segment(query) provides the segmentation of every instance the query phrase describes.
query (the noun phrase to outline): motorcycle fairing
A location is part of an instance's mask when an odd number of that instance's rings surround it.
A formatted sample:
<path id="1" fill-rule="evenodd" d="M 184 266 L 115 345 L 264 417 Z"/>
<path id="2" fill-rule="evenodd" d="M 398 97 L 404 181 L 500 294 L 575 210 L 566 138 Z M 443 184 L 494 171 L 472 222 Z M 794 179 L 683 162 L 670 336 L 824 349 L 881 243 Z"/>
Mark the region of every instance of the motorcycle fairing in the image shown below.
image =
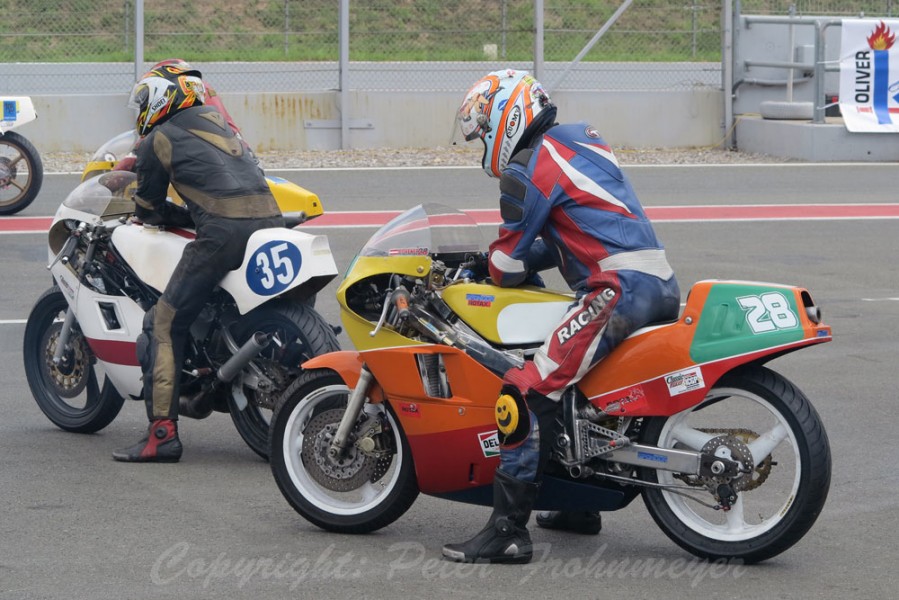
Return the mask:
<path id="1" fill-rule="evenodd" d="M 283 228 L 271 228 L 254 232 L 247 245 L 243 264 L 223 278 L 219 285 L 233 297 L 240 313 L 244 314 L 272 298 L 305 284 L 310 293 L 315 293 L 337 275 L 337 269 L 326 237 Z M 163 291 L 172 275 L 185 247 L 193 235 L 183 230 L 169 230 L 150 228 L 130 223 L 115 229 L 113 233 L 113 242 L 124 259 L 140 279 L 157 290 Z"/>
<path id="2" fill-rule="evenodd" d="M 27 96 L 0 96 L 0 106 L 2 106 L 2 120 L 0 120 L 0 134 L 4 133 L 28 122 L 35 120 L 37 117 L 31 98 Z"/>
<path id="3" fill-rule="evenodd" d="M 141 333 L 144 312 L 134 301 L 125 296 L 110 296 L 99 293 L 80 283 L 76 275 L 69 266 L 57 262 L 51 271 L 54 279 L 68 301 L 78 315 L 96 315 L 96 318 L 80 318 L 78 324 L 81 332 L 98 361 L 102 362 L 106 374 L 120 393 L 138 397 L 142 391 L 141 372 L 136 353 L 136 338 Z"/>

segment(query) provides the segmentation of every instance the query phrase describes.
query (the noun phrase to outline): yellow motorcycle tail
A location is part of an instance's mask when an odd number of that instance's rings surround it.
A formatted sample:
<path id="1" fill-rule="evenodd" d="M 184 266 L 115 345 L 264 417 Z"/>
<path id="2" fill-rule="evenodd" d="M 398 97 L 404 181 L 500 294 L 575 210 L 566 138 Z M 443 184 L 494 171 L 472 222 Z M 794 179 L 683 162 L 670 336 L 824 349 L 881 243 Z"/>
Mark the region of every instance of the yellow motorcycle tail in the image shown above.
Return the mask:
<path id="1" fill-rule="evenodd" d="M 321 215 L 324 211 L 319 197 L 314 193 L 288 180 L 278 177 L 265 176 L 266 181 L 282 213 L 289 216 L 302 216 L 305 221 Z M 81 178 L 82 182 L 92 177 L 111 171 L 115 165 L 115 161 L 92 160 L 86 165 Z M 173 187 L 170 184 L 168 194 L 174 204 L 183 205 L 183 201 Z"/>

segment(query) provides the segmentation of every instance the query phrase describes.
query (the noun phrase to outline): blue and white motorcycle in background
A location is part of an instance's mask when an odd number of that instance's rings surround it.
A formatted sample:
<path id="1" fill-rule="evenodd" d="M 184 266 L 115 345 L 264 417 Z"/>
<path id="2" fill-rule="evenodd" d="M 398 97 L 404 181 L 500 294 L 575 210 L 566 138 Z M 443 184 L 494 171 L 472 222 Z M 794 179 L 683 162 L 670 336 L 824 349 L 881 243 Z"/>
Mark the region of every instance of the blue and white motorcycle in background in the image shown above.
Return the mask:
<path id="1" fill-rule="evenodd" d="M 49 252 L 54 285 L 38 299 L 28 318 L 24 338 L 24 366 L 31 391 L 42 411 L 54 424 L 70 432 L 96 432 L 114 421 L 126 398 L 139 399 L 142 394 L 141 370 L 137 358 L 136 343 L 146 311 L 156 303 L 172 274 L 186 245 L 195 237 L 191 229 L 158 228 L 140 224 L 131 218 L 134 206 L 131 196 L 137 177 L 131 172 L 113 171 L 83 181 L 60 205 L 49 232 Z M 270 415 L 276 400 L 301 372 L 300 364 L 314 356 L 339 349 L 334 329 L 311 307 L 315 294 L 338 274 L 327 238 L 285 227 L 259 230 L 251 236 L 242 266 L 226 275 L 192 327 L 181 378 L 181 407 L 202 406 L 208 410 L 186 415 L 202 419 L 214 411 L 229 412 L 240 435 L 257 454 L 267 458 Z"/>
<path id="2" fill-rule="evenodd" d="M 0 215 L 10 215 L 22 210 L 32 203 L 41 189 L 43 178 L 43 165 L 39 154 L 33 145 L 26 138 L 11 130 L 32 121 L 37 117 L 31 98 L 24 96 L 0 96 L 0 107 L 2 111 L 0 123 Z"/>

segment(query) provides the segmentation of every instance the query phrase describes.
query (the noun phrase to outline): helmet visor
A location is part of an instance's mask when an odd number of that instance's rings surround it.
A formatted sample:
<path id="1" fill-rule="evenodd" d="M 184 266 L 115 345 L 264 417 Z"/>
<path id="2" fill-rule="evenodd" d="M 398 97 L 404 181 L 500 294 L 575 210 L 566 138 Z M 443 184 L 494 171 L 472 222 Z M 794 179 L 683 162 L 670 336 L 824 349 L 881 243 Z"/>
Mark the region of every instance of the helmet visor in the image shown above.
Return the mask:
<path id="1" fill-rule="evenodd" d="M 133 88 L 127 103 L 128 108 L 139 109 L 149 101 L 149 88 L 144 82 L 138 82 Z"/>

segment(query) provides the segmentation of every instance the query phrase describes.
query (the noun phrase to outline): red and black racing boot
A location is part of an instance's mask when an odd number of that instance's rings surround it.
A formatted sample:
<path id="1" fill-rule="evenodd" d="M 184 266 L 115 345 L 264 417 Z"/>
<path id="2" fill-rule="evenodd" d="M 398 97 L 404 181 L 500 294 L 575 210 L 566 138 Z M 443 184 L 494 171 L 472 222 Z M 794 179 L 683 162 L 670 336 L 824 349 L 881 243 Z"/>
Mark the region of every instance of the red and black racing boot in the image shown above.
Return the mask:
<path id="1" fill-rule="evenodd" d="M 137 444 L 128 448 L 114 451 L 112 455 L 114 460 L 126 462 L 178 462 L 182 454 L 183 448 L 178 436 L 176 421 L 169 419 L 159 419 L 151 422 L 148 429 L 148 434 Z"/>
<path id="2" fill-rule="evenodd" d="M 494 480 L 494 510 L 486 526 L 474 538 L 462 543 L 444 545 L 442 552 L 444 557 L 455 562 L 476 563 L 529 563 L 533 554 L 531 538 L 526 527 L 538 490 L 538 484 L 514 478 L 498 468 Z"/>
<path id="3" fill-rule="evenodd" d="M 537 525 L 541 528 L 563 530 L 586 535 L 597 535 L 602 529 L 601 513 L 597 511 L 542 511 L 537 513 L 536 520 Z"/>

